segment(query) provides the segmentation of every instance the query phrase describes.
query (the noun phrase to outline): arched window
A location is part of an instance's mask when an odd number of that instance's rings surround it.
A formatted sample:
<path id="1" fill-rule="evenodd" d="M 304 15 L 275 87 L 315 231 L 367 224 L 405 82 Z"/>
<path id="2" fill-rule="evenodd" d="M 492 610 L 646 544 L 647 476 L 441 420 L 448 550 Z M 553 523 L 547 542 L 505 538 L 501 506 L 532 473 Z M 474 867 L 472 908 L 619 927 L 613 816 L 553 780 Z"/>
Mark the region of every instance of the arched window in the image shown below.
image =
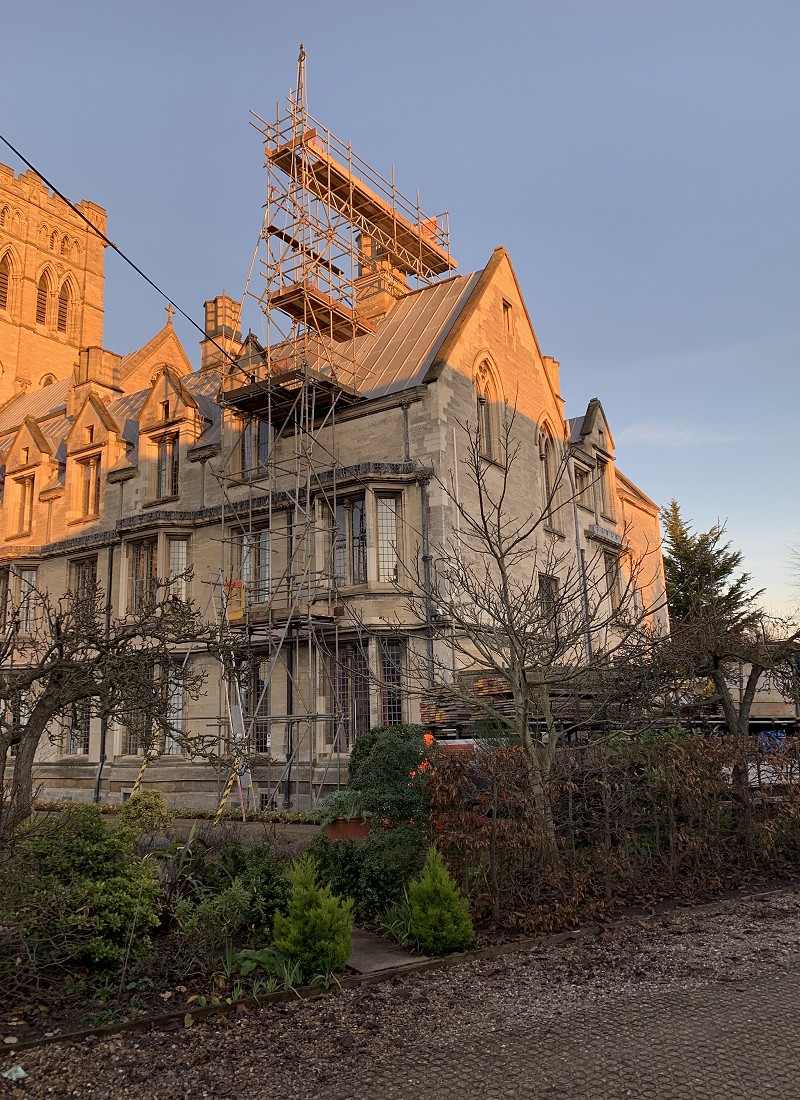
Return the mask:
<path id="1" fill-rule="evenodd" d="M 9 219 L 10 212 L 8 206 L 3 206 L 5 207 L 0 208 L 0 227 L 6 227 L 8 223 Z"/>
<path id="2" fill-rule="evenodd" d="M 10 302 L 10 291 L 11 267 L 8 254 L 5 254 L 0 261 L 0 310 L 8 311 Z"/>
<path id="3" fill-rule="evenodd" d="M 52 384 L 57 380 L 53 374 L 47 374 L 42 377 L 40 385 L 43 388 Z"/>
<path id="4" fill-rule="evenodd" d="M 60 254 L 63 256 L 68 256 L 70 249 L 70 242 L 68 236 L 63 236 L 60 247 Z"/>
<path id="5" fill-rule="evenodd" d="M 69 282 L 65 282 L 60 289 L 58 301 L 57 320 L 57 330 L 62 333 L 68 333 L 71 310 L 72 295 Z"/>
<path id="6" fill-rule="evenodd" d="M 558 506 L 558 465 L 554 439 L 547 428 L 543 428 L 540 435 L 540 457 L 542 464 L 542 479 L 544 495 L 543 512 L 549 524 L 554 527 Z"/>
<path id="7" fill-rule="evenodd" d="M 43 272 L 40 278 L 37 288 L 36 311 L 36 323 L 43 326 L 47 325 L 48 306 L 48 302 L 50 290 L 50 281 L 47 272 Z"/>
<path id="8" fill-rule="evenodd" d="M 58 238 L 58 233 L 54 230 L 50 236 L 49 243 L 49 247 L 51 251 L 55 251 Z"/>
<path id="9" fill-rule="evenodd" d="M 488 362 L 483 362 L 480 367 L 475 380 L 477 405 L 477 428 L 479 452 L 481 456 L 493 460 L 497 459 L 498 442 L 497 419 L 497 391 Z"/>

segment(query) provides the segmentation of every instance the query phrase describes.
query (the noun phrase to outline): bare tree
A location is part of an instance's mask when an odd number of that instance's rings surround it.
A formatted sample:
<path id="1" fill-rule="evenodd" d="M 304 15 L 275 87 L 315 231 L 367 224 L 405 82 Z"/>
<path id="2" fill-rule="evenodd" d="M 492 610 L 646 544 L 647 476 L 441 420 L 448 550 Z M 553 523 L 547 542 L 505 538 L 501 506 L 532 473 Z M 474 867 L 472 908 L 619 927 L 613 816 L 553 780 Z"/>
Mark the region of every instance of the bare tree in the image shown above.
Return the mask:
<path id="1" fill-rule="evenodd" d="M 555 853 L 555 834 L 550 793 L 552 768 L 565 728 L 589 727 L 631 703 L 650 676 L 626 677 L 626 668 L 647 664 L 657 637 L 653 606 L 646 606 L 642 595 L 660 572 L 659 548 L 637 560 L 630 551 L 625 531 L 613 551 L 599 542 L 595 551 L 585 554 L 567 538 L 552 531 L 562 516 L 564 529 L 576 523 L 567 447 L 555 477 L 550 477 L 542 507 L 522 514 L 512 504 L 515 478 L 526 479 L 519 442 L 514 438 L 515 414 L 508 413 L 500 435 L 498 461 L 490 464 L 482 457 L 480 434 L 464 427 L 469 447 L 462 471 L 468 484 L 457 491 L 454 482 L 438 482 L 456 519 L 452 536 L 432 551 L 433 561 L 414 570 L 418 591 L 413 601 L 416 613 L 435 640 L 428 653 L 427 680 L 435 682 L 434 697 L 442 707 L 455 706 L 491 719 L 496 727 L 518 738 L 526 757 L 544 847 Z"/>
<path id="2" fill-rule="evenodd" d="M 165 585 L 157 585 L 141 611 L 116 620 L 106 613 L 104 592 L 98 587 L 77 595 L 68 593 L 57 601 L 31 585 L 21 592 L 17 602 L 6 601 L 0 635 L 0 845 L 31 812 L 34 798 L 35 763 L 42 741 L 69 735 L 70 724 L 78 705 L 104 723 L 119 722 L 135 726 L 145 749 L 156 737 L 183 736 L 174 716 L 175 692 L 182 691 L 188 699 L 198 697 L 204 677 L 180 651 L 188 643 L 211 644 L 212 633 L 192 604 L 170 596 Z"/>

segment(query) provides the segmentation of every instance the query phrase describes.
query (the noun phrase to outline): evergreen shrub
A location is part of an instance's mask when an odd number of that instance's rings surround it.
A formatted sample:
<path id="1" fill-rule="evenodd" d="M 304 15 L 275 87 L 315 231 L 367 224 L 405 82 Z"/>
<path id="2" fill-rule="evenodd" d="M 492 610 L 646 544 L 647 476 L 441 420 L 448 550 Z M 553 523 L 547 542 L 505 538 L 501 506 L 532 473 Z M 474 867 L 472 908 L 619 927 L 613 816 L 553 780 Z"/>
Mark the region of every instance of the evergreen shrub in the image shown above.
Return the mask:
<path id="1" fill-rule="evenodd" d="M 172 821 L 173 815 L 166 805 L 164 798 L 160 791 L 143 790 L 132 796 L 123 804 L 119 814 L 119 819 L 121 823 L 133 829 L 140 834 L 151 835 L 164 830 Z"/>
<path id="2" fill-rule="evenodd" d="M 441 855 L 432 845 L 428 850 L 424 867 L 419 877 L 413 880 L 408 886 L 408 903 L 410 911 L 409 932 L 421 951 L 433 954 L 441 954 L 465 949 L 472 942 L 474 933 L 467 903 L 444 864 Z"/>
<path id="3" fill-rule="evenodd" d="M 333 972 L 344 968 L 352 948 L 353 901 L 336 897 L 328 886 L 320 886 L 317 880 L 317 868 L 313 859 L 307 855 L 294 862 L 290 875 L 289 894 L 286 913 L 276 913 L 274 925 L 273 948 L 298 964 L 301 980 L 308 982 L 318 978 L 327 980 Z"/>

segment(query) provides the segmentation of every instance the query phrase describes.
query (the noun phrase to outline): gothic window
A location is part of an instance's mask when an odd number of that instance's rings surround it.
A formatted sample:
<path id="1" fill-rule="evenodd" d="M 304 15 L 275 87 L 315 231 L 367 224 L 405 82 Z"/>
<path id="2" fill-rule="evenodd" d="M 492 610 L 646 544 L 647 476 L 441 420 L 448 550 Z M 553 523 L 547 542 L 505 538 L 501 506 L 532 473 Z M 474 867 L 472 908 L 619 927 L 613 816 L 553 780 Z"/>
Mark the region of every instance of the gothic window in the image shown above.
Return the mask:
<path id="1" fill-rule="evenodd" d="M 55 251 L 58 238 L 58 233 L 54 230 L 50 236 L 49 243 L 49 247 L 50 251 Z"/>
<path id="2" fill-rule="evenodd" d="M 0 211 L 0 228 L 5 228 L 8 224 L 10 215 L 10 211 L 8 206 L 4 206 Z"/>
<path id="3" fill-rule="evenodd" d="M 37 324 L 43 326 L 47 326 L 48 310 L 48 303 L 50 291 L 50 280 L 46 271 L 40 277 L 37 288 L 36 309 L 35 319 Z"/>
<path id="4" fill-rule="evenodd" d="M 554 440 L 547 430 L 543 430 L 540 439 L 540 457 L 542 465 L 542 478 L 544 493 L 544 514 L 550 526 L 555 526 L 557 521 L 559 468 Z"/>
<path id="5" fill-rule="evenodd" d="M 477 405 L 477 438 L 479 453 L 482 457 L 492 460 L 498 459 L 499 428 L 497 403 L 498 399 L 497 390 L 489 363 L 484 361 L 479 369 L 475 382 Z"/>
<path id="6" fill-rule="evenodd" d="M 545 633 L 550 636 L 555 636 L 558 622 L 558 597 L 559 593 L 558 578 L 548 574 L 540 573 L 538 580 L 538 593 L 539 611 L 542 627 Z"/>
<path id="7" fill-rule="evenodd" d="M 74 611 L 77 618 L 85 622 L 91 622 L 97 609 L 97 557 L 89 557 L 73 562 L 71 568 L 71 581 L 74 600 Z"/>
<path id="8" fill-rule="evenodd" d="M 8 311 L 10 302 L 11 264 L 7 253 L 0 261 L 0 310 Z"/>
<path id="9" fill-rule="evenodd" d="M 69 283 L 65 282 L 60 289 L 57 307 L 57 331 L 62 333 L 67 334 L 69 330 L 69 324 L 71 317 L 71 308 L 72 298 L 71 289 Z"/>
<path id="10" fill-rule="evenodd" d="M 598 511 L 607 517 L 613 519 L 613 509 L 608 492 L 608 463 L 599 460 L 597 463 L 597 471 L 596 486 L 598 505 Z"/>
<path id="11" fill-rule="evenodd" d="M 575 492 L 577 503 L 582 506 L 593 510 L 593 502 L 591 493 L 592 477 L 590 470 L 583 466 L 575 465 Z"/>
<path id="12" fill-rule="evenodd" d="M 60 254 L 63 256 L 69 256 L 70 245 L 69 238 L 65 236 L 61 241 L 60 250 Z"/>
<path id="13" fill-rule="evenodd" d="M 248 673 L 242 677 L 241 688 L 245 731 L 249 737 L 249 743 L 254 753 L 269 754 L 271 745 L 270 710 L 270 694 L 268 677 L 269 661 L 265 660 L 257 665 Z"/>

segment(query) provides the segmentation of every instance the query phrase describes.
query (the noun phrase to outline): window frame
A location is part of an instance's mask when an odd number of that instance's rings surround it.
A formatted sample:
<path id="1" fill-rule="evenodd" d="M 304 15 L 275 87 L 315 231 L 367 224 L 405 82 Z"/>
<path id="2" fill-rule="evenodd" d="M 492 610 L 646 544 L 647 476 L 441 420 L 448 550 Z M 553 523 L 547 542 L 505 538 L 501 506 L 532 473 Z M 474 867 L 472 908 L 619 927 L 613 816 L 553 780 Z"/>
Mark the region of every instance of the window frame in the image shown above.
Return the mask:
<path id="1" fill-rule="evenodd" d="M 398 584 L 400 579 L 401 553 L 400 547 L 402 527 L 402 494 L 379 491 L 375 493 L 376 522 L 377 536 L 376 542 L 378 579 L 378 583 Z M 392 502 L 393 508 L 389 510 L 391 514 L 391 520 L 387 525 L 383 514 L 387 509 L 388 502 Z M 393 528 L 393 541 L 389 537 Z"/>
<path id="2" fill-rule="evenodd" d="M 156 461 L 156 475 L 155 500 L 167 500 L 179 497 L 180 454 L 180 436 L 177 431 L 160 436 L 155 442 L 157 450 Z"/>
<path id="3" fill-rule="evenodd" d="M 371 725 L 369 646 L 367 642 L 352 641 L 341 644 L 332 658 L 334 662 L 334 688 L 335 710 L 333 752 L 349 752 L 358 736 L 369 729 Z"/>
<path id="4" fill-rule="evenodd" d="M 169 596 L 185 602 L 189 597 L 189 580 L 186 574 L 191 564 L 191 539 L 189 535 L 177 534 L 166 534 L 166 573 Z M 182 563 L 177 561 L 173 548 L 183 546 Z"/>
<path id="5" fill-rule="evenodd" d="M 338 587 L 354 587 L 368 584 L 368 565 L 369 537 L 367 518 L 367 500 L 366 493 L 341 498 L 333 510 L 333 578 Z"/>
<path id="6" fill-rule="evenodd" d="M 101 514 L 101 480 L 102 458 L 100 452 L 74 459 L 80 474 L 78 507 L 76 509 L 81 519 L 95 519 Z"/>
<path id="7" fill-rule="evenodd" d="M 26 535 L 32 532 L 33 509 L 35 489 L 35 473 L 30 473 L 14 479 L 17 497 L 16 508 L 16 528 L 14 534 L 19 535 Z"/>
<path id="8" fill-rule="evenodd" d="M 18 612 L 19 631 L 21 635 L 29 637 L 33 632 L 36 617 L 35 608 L 38 591 L 38 568 L 34 566 L 23 566 L 18 568 Z"/>
<path id="9" fill-rule="evenodd" d="M 391 725 L 402 724 L 404 720 L 403 682 L 405 662 L 405 647 L 403 641 L 397 638 L 378 638 L 378 650 L 380 665 L 380 697 L 382 725 Z"/>
<path id="10" fill-rule="evenodd" d="M 158 572 L 158 536 L 151 536 L 127 542 L 128 588 L 127 613 L 140 616 L 154 600 L 157 592 Z M 139 564 L 145 567 L 142 571 Z"/>

